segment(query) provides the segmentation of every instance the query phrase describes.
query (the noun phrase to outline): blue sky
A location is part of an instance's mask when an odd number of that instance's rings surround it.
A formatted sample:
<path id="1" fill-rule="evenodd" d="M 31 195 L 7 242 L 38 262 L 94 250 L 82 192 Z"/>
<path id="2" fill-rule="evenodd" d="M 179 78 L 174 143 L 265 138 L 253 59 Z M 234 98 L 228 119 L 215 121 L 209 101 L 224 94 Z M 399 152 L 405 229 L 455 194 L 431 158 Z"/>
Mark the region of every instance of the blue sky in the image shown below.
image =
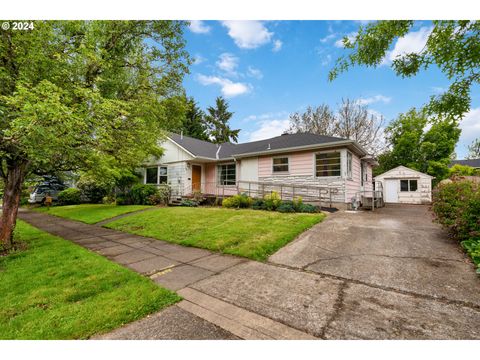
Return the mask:
<path id="1" fill-rule="evenodd" d="M 303 110 L 309 105 L 315 106 L 326 103 L 335 108 L 344 98 L 356 99 L 369 107 L 373 113 L 383 115 L 387 122 L 414 106 L 418 107 L 428 101 L 430 95 L 437 93 L 448 87 L 449 82 L 438 69 L 433 68 L 412 78 L 404 79 L 396 76 L 389 66 L 391 59 L 404 52 L 422 49 L 431 27 L 430 22 L 417 22 L 411 32 L 395 43 L 381 66 L 375 69 L 362 67 L 353 68 L 332 82 L 328 82 L 328 73 L 337 58 L 346 52 L 341 46 L 341 38 L 356 33 L 361 23 L 352 21 L 193 21 L 185 34 L 188 52 L 196 59 L 183 83 L 189 96 L 193 96 L 203 109 L 213 104 L 217 96 L 222 95 L 227 99 L 234 114 L 231 124 L 232 128 L 241 128 L 239 143 L 280 135 L 288 126 L 288 117 L 290 113 Z M 471 141 L 480 135 L 480 100 L 478 89 L 474 89 L 472 109 L 462 122 L 462 136 L 456 150 L 459 158 L 463 158 Z"/>

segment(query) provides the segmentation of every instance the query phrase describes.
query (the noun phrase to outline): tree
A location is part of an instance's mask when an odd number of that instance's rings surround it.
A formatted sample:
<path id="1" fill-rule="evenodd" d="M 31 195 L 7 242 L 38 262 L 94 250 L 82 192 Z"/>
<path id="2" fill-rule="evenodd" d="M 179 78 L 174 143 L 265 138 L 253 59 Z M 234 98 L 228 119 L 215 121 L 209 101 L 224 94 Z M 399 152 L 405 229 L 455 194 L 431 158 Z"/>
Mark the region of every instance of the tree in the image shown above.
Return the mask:
<path id="1" fill-rule="evenodd" d="M 347 99 L 343 100 L 336 113 L 332 111 L 328 105 L 324 104 L 314 108 L 310 107 L 303 113 L 295 113 L 290 115 L 290 125 L 289 132 L 297 133 L 306 132 L 322 135 L 341 137 L 357 141 L 363 147 L 370 153 L 376 155 L 384 149 L 385 145 L 382 138 L 383 119 L 375 116 L 369 113 L 367 106 L 359 104 L 358 101 Z"/>
<path id="2" fill-rule="evenodd" d="M 398 118 L 390 123 L 386 128 L 387 140 L 390 149 L 379 156 L 379 161 L 380 165 L 375 171 L 377 174 L 382 173 L 400 165 L 403 165 L 408 167 L 434 176 L 438 182 L 449 175 L 448 166 L 450 162 L 450 156 L 454 152 L 455 146 L 458 141 L 461 131 L 456 120 L 449 118 L 442 118 L 430 119 L 425 111 L 419 111 L 412 109 L 404 114 L 400 114 Z M 432 124 L 429 129 L 427 124 Z"/>
<path id="3" fill-rule="evenodd" d="M 216 97 L 216 107 L 211 106 L 207 108 L 208 114 L 204 117 L 209 127 L 209 134 L 213 141 L 213 142 L 218 144 L 231 141 L 236 142 L 238 141 L 238 135 L 241 129 L 232 130 L 228 124 L 229 121 L 233 115 L 233 113 L 228 111 L 228 103 L 225 99 L 221 97 Z"/>
<path id="4" fill-rule="evenodd" d="M 50 174 L 59 171 L 91 169 L 122 173 L 122 169 L 135 167 L 149 155 L 161 155 L 161 149 L 157 145 L 165 124 L 172 124 L 171 114 L 176 103 L 168 100 L 180 94 L 183 75 L 188 71 L 189 58 L 184 49 L 185 43 L 182 34 L 185 23 L 180 21 L 36 21 L 32 31 L 0 31 L 0 157 L 0 175 L 4 184 L 3 206 L 0 227 L 0 245 L 11 249 L 22 184 L 29 174 Z"/>
<path id="5" fill-rule="evenodd" d="M 186 100 L 187 105 L 187 109 L 185 119 L 182 125 L 183 134 L 194 138 L 206 141 L 210 140 L 207 132 L 208 128 L 205 119 L 205 114 L 198 106 L 192 96 Z"/>
<path id="6" fill-rule="evenodd" d="M 432 21 L 432 27 L 423 50 L 398 55 L 390 65 L 397 75 L 404 77 L 412 77 L 431 66 L 437 66 L 451 82 L 448 90 L 440 95 L 432 96 L 425 108 L 430 115 L 435 114 L 460 120 L 465 113 L 469 111 L 471 103 L 470 91 L 473 85 L 480 83 L 480 22 L 464 20 L 458 21 Z M 385 58 L 395 40 L 404 36 L 414 27 L 414 21 L 396 21 L 380 21 L 361 27 L 353 40 L 344 37 L 344 46 L 350 50 L 350 54 L 339 58 L 335 66 L 329 74 L 329 79 L 333 80 L 341 73 L 356 65 L 365 65 L 371 67 L 377 67 L 385 63 Z"/>
<path id="7" fill-rule="evenodd" d="M 480 139 L 477 139 L 473 141 L 471 145 L 468 146 L 469 153 L 468 154 L 466 158 L 469 159 L 476 159 L 480 158 Z"/>

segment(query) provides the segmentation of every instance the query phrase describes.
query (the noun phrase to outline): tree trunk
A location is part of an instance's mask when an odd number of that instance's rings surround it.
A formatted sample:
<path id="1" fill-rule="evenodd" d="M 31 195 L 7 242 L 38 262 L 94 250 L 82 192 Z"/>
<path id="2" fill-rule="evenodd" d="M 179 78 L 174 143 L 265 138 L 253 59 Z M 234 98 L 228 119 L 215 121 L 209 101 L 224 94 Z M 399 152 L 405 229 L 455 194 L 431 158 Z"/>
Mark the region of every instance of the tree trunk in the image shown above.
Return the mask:
<path id="1" fill-rule="evenodd" d="M 16 223 L 16 220 L 21 196 L 22 186 L 25 176 L 26 166 L 26 162 L 13 161 L 7 163 L 7 171 L 4 178 L 4 190 L 2 210 L 2 216 L 0 220 L 0 246 L 7 250 L 11 249 L 13 246 L 13 234 Z"/>

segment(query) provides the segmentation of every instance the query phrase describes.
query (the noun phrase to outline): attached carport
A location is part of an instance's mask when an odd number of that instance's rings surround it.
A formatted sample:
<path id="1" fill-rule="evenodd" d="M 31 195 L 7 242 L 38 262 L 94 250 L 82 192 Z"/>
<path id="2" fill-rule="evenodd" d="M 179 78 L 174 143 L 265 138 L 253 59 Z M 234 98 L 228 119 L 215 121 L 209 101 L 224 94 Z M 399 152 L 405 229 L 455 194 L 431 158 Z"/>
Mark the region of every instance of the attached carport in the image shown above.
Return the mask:
<path id="1" fill-rule="evenodd" d="M 431 203 L 432 183 L 433 177 L 429 175 L 404 166 L 399 166 L 375 177 L 374 182 L 381 182 L 383 187 L 383 195 L 385 203 L 423 204 Z"/>

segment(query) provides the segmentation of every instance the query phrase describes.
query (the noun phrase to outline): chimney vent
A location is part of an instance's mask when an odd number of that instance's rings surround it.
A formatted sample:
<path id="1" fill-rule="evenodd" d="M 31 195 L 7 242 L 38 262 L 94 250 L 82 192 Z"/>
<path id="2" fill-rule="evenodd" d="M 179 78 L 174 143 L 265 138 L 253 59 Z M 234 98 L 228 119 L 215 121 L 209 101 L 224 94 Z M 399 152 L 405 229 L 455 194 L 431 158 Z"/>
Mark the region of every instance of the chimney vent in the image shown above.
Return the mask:
<path id="1" fill-rule="evenodd" d="M 269 144 L 268 142 L 268 146 L 267 150 L 270 150 L 271 148 L 270 142 Z"/>
<path id="2" fill-rule="evenodd" d="M 182 130 L 180 135 L 180 139 L 183 140 L 183 130 Z"/>

